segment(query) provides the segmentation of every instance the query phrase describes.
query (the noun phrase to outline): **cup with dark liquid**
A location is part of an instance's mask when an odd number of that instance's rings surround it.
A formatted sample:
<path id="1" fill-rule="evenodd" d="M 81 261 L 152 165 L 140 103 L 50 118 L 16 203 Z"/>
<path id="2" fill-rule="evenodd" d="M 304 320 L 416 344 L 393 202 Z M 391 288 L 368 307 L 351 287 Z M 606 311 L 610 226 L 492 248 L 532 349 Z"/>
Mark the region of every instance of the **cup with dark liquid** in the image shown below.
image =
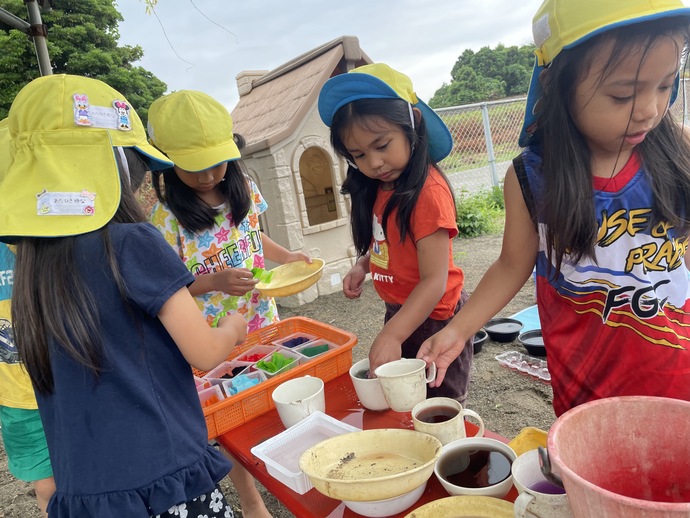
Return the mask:
<path id="1" fill-rule="evenodd" d="M 412 417 L 415 430 L 432 435 L 441 441 L 444 446 L 455 439 L 466 438 L 465 417 L 470 416 L 478 422 L 479 430 L 475 436 L 480 437 L 484 435 L 484 421 L 474 410 L 466 409 L 456 400 L 444 397 L 433 397 L 416 404 L 412 410 Z"/>
<path id="2" fill-rule="evenodd" d="M 538 451 L 534 449 L 526 452 L 518 457 L 512 464 L 513 482 L 519 493 L 514 505 L 515 518 L 531 518 L 535 516 L 546 516 L 554 518 L 574 518 L 567 495 L 562 487 L 554 485 L 544 477 L 539 464 Z"/>
<path id="3" fill-rule="evenodd" d="M 512 464 L 518 456 L 507 444 L 494 439 L 482 437 L 471 437 L 456 440 L 444 445 L 440 456 L 436 463 L 434 471 L 439 481 L 450 495 L 490 496 L 501 499 L 507 495 L 513 484 L 513 478 L 511 470 Z"/>
<path id="4" fill-rule="evenodd" d="M 369 377 L 369 359 L 366 358 L 355 363 L 350 369 L 349 373 L 358 398 L 363 407 L 369 410 L 378 411 L 386 410 L 390 408 L 384 396 L 380 383 L 378 379 Z"/>

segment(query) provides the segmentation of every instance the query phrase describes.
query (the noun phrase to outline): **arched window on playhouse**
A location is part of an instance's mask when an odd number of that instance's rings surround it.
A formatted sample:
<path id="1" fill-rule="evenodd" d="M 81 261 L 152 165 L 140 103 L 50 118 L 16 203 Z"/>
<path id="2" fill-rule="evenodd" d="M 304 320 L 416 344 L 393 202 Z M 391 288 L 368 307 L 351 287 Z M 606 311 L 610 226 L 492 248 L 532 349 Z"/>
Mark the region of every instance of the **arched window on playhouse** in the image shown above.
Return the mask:
<path id="1" fill-rule="evenodd" d="M 299 158 L 299 168 L 301 185 L 309 226 L 319 225 L 338 219 L 338 207 L 333 179 L 333 173 L 330 160 L 322 149 L 313 146 L 306 149 Z"/>

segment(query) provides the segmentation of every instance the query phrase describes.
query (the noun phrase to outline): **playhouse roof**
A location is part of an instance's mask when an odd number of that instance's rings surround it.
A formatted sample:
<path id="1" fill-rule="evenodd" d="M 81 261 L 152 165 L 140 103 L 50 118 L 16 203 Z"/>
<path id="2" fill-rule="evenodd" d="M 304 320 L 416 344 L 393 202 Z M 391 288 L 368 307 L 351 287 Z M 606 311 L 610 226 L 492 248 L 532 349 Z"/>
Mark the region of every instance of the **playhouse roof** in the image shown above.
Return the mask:
<path id="1" fill-rule="evenodd" d="M 307 114 L 316 104 L 321 87 L 332 76 L 342 73 L 373 61 L 360 49 L 358 38 L 352 36 L 343 36 L 301 55 L 271 71 L 246 71 L 238 74 L 237 81 L 240 98 L 238 103 L 232 111 L 234 131 L 244 137 L 246 145 L 242 151 L 244 155 L 249 155 L 270 147 L 295 133 L 302 123 Z"/>

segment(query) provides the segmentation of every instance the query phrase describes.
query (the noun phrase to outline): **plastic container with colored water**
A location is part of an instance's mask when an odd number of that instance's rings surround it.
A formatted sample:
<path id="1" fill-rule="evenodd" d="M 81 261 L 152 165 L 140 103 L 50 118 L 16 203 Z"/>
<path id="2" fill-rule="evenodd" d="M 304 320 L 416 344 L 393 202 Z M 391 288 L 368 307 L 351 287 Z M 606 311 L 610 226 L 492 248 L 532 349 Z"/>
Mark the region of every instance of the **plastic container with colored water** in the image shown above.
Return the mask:
<path id="1" fill-rule="evenodd" d="M 552 470 L 561 476 L 576 518 L 673 518 L 690 516 L 690 402 L 667 398 L 647 396 L 625 396 L 601 399 L 583 404 L 568 411 L 559 417 L 550 429 L 547 442 Z"/>

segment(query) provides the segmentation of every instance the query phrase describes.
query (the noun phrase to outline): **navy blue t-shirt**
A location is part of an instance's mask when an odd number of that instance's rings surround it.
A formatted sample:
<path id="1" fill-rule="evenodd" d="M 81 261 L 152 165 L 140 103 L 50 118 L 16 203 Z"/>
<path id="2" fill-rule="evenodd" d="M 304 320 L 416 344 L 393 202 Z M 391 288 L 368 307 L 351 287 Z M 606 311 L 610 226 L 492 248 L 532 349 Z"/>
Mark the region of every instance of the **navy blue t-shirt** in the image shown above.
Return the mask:
<path id="1" fill-rule="evenodd" d="M 206 427 L 190 366 L 157 317 L 162 306 L 177 291 L 193 282 L 194 278 L 158 231 L 148 223 L 134 224 L 111 224 L 107 227 L 127 293 L 128 306 L 123 301 L 107 263 L 101 231 L 77 237 L 76 264 L 98 307 L 104 353 L 102 372 L 99 381 L 52 342 L 51 360 L 55 385 L 53 395 L 37 397 L 47 439 L 57 490 L 48 507 L 50 517 L 147 518 L 209 491 L 228 473 L 231 465 L 221 454 L 208 445 Z"/>

